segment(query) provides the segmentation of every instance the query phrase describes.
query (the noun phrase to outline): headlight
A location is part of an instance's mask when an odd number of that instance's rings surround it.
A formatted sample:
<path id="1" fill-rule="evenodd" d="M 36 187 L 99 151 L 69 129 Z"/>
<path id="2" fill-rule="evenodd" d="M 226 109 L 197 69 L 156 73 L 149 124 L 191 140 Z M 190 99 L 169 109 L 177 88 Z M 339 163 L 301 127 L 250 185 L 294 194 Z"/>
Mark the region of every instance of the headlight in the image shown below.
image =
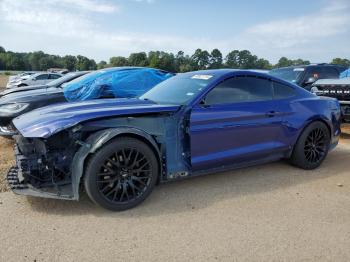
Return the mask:
<path id="1" fill-rule="evenodd" d="M 319 89 L 315 86 L 314 85 L 311 89 L 311 92 L 317 94 L 319 91 Z"/>
<path id="2" fill-rule="evenodd" d="M 13 114 L 18 113 L 26 109 L 29 105 L 30 104 L 24 103 L 12 103 L 10 104 L 0 105 L 0 114 Z"/>

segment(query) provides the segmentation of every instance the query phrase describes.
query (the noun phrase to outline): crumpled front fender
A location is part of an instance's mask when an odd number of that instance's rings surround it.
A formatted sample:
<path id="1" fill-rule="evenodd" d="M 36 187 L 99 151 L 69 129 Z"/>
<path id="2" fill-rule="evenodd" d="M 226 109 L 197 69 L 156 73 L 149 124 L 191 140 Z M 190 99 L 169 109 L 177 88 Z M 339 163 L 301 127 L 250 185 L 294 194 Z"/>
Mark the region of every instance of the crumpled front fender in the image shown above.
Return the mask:
<path id="1" fill-rule="evenodd" d="M 147 140 L 154 148 L 158 155 L 159 159 L 161 155 L 158 147 L 153 137 L 140 129 L 128 127 L 121 127 L 117 128 L 112 128 L 99 131 L 90 136 L 82 145 L 75 155 L 73 159 L 71 167 L 72 175 L 72 183 L 73 199 L 78 201 L 79 197 L 79 187 L 81 179 L 82 178 L 86 161 L 89 155 L 94 153 L 109 141 L 118 136 L 122 135 L 126 135 L 130 134 L 139 136 Z"/>

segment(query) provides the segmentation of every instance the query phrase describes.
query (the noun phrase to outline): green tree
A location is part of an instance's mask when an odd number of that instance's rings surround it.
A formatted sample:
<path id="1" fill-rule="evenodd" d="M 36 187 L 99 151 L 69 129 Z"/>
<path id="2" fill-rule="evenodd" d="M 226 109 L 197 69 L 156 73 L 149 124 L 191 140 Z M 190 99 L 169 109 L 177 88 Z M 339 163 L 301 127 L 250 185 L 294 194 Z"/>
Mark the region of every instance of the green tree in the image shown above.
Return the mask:
<path id="1" fill-rule="evenodd" d="M 37 71 L 41 70 L 39 62 L 41 58 L 45 57 L 45 56 L 44 52 L 40 51 L 35 51 L 37 52 L 29 53 L 28 60 L 28 62 L 31 68 L 31 70 Z"/>
<path id="2" fill-rule="evenodd" d="M 128 59 L 128 64 L 131 66 L 137 66 L 144 67 L 148 66 L 148 61 L 147 56 L 145 52 L 140 52 L 138 53 L 134 53 L 130 54 L 130 55 Z"/>
<path id="3" fill-rule="evenodd" d="M 6 51 L 1 45 L 0 48 L 0 53 L 5 53 Z"/>
<path id="4" fill-rule="evenodd" d="M 350 67 L 350 60 L 346 59 L 338 58 L 334 58 L 331 63 L 333 64 L 345 66 Z"/>
<path id="5" fill-rule="evenodd" d="M 100 61 L 97 65 L 97 69 L 103 69 L 107 67 L 108 67 L 108 66 L 107 62 L 102 60 L 103 61 Z"/>
<path id="6" fill-rule="evenodd" d="M 221 52 L 217 49 L 213 49 L 210 55 L 209 62 L 209 68 L 213 69 L 217 69 L 222 68 L 223 61 L 223 57 Z"/>
<path id="7" fill-rule="evenodd" d="M 172 53 L 168 53 L 161 51 L 150 51 L 148 55 L 149 67 L 156 68 L 172 72 L 175 72 L 176 70 L 176 66 L 175 57 Z"/>
<path id="8" fill-rule="evenodd" d="M 128 59 L 124 57 L 120 56 L 116 56 L 118 57 L 111 57 L 110 59 L 110 63 L 109 61 L 110 66 L 117 67 L 128 66 L 129 64 Z"/>
<path id="9" fill-rule="evenodd" d="M 81 71 L 88 70 L 95 70 L 97 67 L 96 62 L 94 60 L 90 59 L 86 58 L 88 57 L 78 55 L 77 58 L 76 69 Z"/>
<path id="10" fill-rule="evenodd" d="M 179 72 L 184 73 L 182 72 L 187 72 L 195 70 L 195 67 L 192 62 L 190 57 L 187 55 L 185 55 L 183 51 L 179 51 L 175 56 L 175 72 Z"/>
<path id="11" fill-rule="evenodd" d="M 40 70 L 43 70 L 44 71 L 50 68 L 52 68 L 57 67 L 56 62 L 53 57 L 47 56 L 43 56 L 45 57 L 40 58 L 39 62 L 38 60 Z"/>
<path id="12" fill-rule="evenodd" d="M 292 60 L 285 57 L 281 57 L 278 62 L 274 67 L 276 68 L 292 66 L 309 65 L 310 63 L 310 61 L 301 59 Z"/>
<path id="13" fill-rule="evenodd" d="M 230 52 L 229 52 L 226 57 L 225 59 L 226 61 L 226 66 L 230 68 L 240 68 L 239 59 L 239 55 L 240 51 L 238 50 L 234 50 Z"/>
<path id="14" fill-rule="evenodd" d="M 193 63 L 193 64 L 197 70 L 203 69 L 207 69 L 209 66 L 209 62 L 210 56 L 209 52 L 205 50 L 197 49 L 193 55 L 192 54 L 191 59 Z"/>
<path id="15" fill-rule="evenodd" d="M 272 66 L 268 60 L 261 58 L 256 61 L 255 69 L 264 69 L 268 70 L 272 68 Z"/>
<path id="16" fill-rule="evenodd" d="M 77 58 L 75 56 L 69 55 L 67 55 L 62 58 L 62 63 L 63 67 L 69 70 L 69 71 L 73 71 L 77 69 L 76 68 Z"/>

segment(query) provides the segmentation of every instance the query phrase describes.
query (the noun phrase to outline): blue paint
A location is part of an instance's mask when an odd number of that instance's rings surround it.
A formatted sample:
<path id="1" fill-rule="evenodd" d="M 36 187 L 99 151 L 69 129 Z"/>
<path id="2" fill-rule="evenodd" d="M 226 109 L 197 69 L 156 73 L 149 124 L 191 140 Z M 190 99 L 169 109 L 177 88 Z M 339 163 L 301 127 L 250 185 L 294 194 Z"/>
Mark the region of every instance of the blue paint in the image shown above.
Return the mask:
<path id="1" fill-rule="evenodd" d="M 325 122 L 331 131 L 331 148 L 335 147 L 339 140 L 340 128 L 340 110 L 339 103 L 334 99 L 316 96 L 295 85 L 265 74 L 249 71 L 224 69 L 226 70 L 209 70 L 182 74 L 164 82 L 161 85 L 178 77 L 192 78 L 196 75 L 210 75 L 211 79 L 207 79 L 207 85 L 182 105 L 173 105 L 138 99 L 118 99 L 98 100 L 61 104 L 47 107 L 33 111 L 14 120 L 14 124 L 24 137 L 41 137 L 46 138 L 61 131 L 81 124 L 87 126 L 103 126 L 107 128 L 118 128 L 118 121 L 128 128 L 136 128 L 148 134 L 156 139 L 166 162 L 164 167 L 169 178 L 174 178 L 173 174 L 185 172 L 192 174 L 209 170 L 219 170 L 234 166 L 243 166 L 261 162 L 265 159 L 270 161 L 289 156 L 302 130 L 311 122 L 316 120 Z M 264 101 L 227 104 L 205 107 L 200 104 L 204 97 L 219 83 L 229 78 L 244 75 L 261 77 L 280 83 L 294 89 L 295 95 L 289 98 Z M 164 130 L 155 131 L 149 128 L 153 118 L 164 122 Z M 126 117 L 134 117 L 138 120 L 128 122 Z M 165 112 L 170 116 L 158 117 Z"/>

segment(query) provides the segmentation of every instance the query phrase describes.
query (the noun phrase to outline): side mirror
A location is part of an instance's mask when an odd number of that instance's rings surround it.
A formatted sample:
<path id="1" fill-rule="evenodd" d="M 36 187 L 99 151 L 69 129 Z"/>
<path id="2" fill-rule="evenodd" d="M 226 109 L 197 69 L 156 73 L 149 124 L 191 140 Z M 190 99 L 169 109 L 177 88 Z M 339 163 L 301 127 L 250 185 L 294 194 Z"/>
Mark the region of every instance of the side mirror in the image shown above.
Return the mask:
<path id="1" fill-rule="evenodd" d="M 312 77 L 308 78 L 305 82 L 305 84 L 312 84 L 318 80 L 314 77 Z"/>

